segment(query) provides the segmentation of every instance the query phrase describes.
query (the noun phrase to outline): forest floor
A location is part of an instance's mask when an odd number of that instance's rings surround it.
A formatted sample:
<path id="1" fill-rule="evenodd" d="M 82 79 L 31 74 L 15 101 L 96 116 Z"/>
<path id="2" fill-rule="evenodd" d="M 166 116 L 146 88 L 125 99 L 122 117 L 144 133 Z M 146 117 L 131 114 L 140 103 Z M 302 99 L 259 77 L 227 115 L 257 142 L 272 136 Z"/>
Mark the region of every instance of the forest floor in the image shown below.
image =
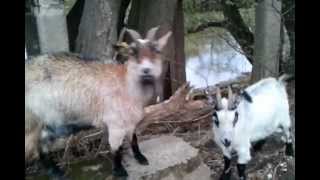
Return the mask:
<path id="1" fill-rule="evenodd" d="M 193 147 L 198 148 L 201 156 L 204 162 L 211 170 L 212 179 L 218 179 L 222 171 L 224 165 L 222 152 L 220 150 L 213 141 L 212 123 L 211 117 L 190 123 L 179 124 L 179 126 L 168 124 L 164 124 L 157 126 L 153 126 L 139 136 L 139 141 L 141 141 L 155 137 L 155 136 L 168 135 L 168 134 L 183 138 L 185 141 L 190 143 Z M 251 180 L 295 180 L 295 158 L 284 156 L 284 145 L 278 136 L 274 136 L 269 138 L 268 138 L 266 143 L 260 152 L 252 153 L 252 159 L 248 165 L 247 169 L 248 179 Z M 101 139 L 97 137 L 95 140 L 91 140 L 82 146 L 80 142 L 76 148 L 71 148 L 67 154 L 65 150 L 50 154 L 61 164 L 69 163 L 83 159 L 90 159 L 97 158 L 97 154 L 103 157 L 109 157 L 108 147 L 101 146 Z M 290 111 L 293 124 L 293 136 L 295 132 L 295 84 L 293 80 L 293 83 L 289 83 L 287 89 L 289 97 Z M 39 171 L 37 164 L 27 167 L 26 174 L 32 174 Z M 233 175 L 232 180 L 237 178 L 237 172 L 234 160 L 232 166 Z M 84 134 L 88 137 L 88 131 Z M 81 149 L 80 147 L 86 147 Z"/>

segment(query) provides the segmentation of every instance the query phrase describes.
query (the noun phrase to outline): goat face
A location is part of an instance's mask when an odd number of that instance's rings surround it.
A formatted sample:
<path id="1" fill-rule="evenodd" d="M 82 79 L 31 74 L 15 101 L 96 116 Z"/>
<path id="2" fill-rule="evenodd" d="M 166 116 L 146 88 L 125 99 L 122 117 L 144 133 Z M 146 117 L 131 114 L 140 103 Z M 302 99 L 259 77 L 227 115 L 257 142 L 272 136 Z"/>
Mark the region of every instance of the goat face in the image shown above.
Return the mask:
<path id="1" fill-rule="evenodd" d="M 162 67 L 161 52 L 163 48 L 166 44 L 171 34 L 171 30 L 163 36 L 157 40 L 154 39 L 158 26 L 148 31 L 145 39 L 142 39 L 140 35 L 136 31 L 132 30 L 127 30 L 131 36 L 134 41 L 130 44 L 129 49 L 129 58 L 128 63 L 132 72 L 135 72 L 136 77 L 138 77 L 140 82 L 144 85 L 153 84 L 160 78 L 162 71 Z"/>
<path id="2" fill-rule="evenodd" d="M 232 144 L 233 134 L 234 136 L 234 130 L 236 126 L 238 119 L 238 113 L 236 107 L 235 105 L 234 107 L 234 97 L 232 94 L 231 88 L 229 86 L 229 96 L 227 100 L 227 98 L 223 98 L 221 99 L 220 89 L 217 90 L 217 103 L 216 110 L 213 116 L 213 129 L 215 133 L 216 138 L 216 142 L 217 141 L 227 148 Z"/>

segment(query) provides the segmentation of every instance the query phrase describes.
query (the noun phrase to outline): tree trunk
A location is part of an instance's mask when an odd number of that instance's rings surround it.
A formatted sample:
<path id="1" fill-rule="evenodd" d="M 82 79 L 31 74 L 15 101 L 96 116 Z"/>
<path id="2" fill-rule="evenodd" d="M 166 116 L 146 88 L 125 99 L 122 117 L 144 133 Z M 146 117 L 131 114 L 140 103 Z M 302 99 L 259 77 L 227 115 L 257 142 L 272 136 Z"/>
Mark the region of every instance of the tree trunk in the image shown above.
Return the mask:
<path id="1" fill-rule="evenodd" d="M 248 27 L 243 20 L 238 8 L 236 4 L 230 4 L 226 3 L 225 0 L 221 1 L 223 9 L 223 13 L 226 19 L 226 22 L 224 26 L 232 35 L 234 37 L 241 47 L 244 54 L 251 63 L 253 63 L 253 50 L 254 36 L 250 31 Z"/>
<path id="2" fill-rule="evenodd" d="M 295 72 L 295 0 L 283 0 L 282 6 L 283 6 L 282 10 L 284 25 L 287 30 L 290 43 L 290 54 L 289 61 L 285 64 L 287 64 L 284 69 L 286 72 L 294 74 Z"/>
<path id="3" fill-rule="evenodd" d="M 76 41 L 79 31 L 79 27 L 84 8 L 85 0 L 77 0 L 74 5 L 71 9 L 67 15 L 67 25 L 68 29 L 69 43 L 70 51 L 73 52 L 75 51 L 76 45 Z"/>
<path id="4" fill-rule="evenodd" d="M 112 43 L 115 43 L 117 40 L 117 29 L 119 12 L 120 8 L 121 0 L 92 0 L 88 1 L 85 1 L 84 9 L 79 28 L 79 33 L 77 38 L 76 47 L 76 52 L 81 53 L 85 58 L 92 59 L 98 59 L 105 63 L 113 63 L 112 60 L 113 51 L 112 47 Z"/>
<path id="5" fill-rule="evenodd" d="M 174 22 L 173 27 L 173 31 L 175 44 L 175 48 L 174 59 L 171 60 L 173 60 L 170 64 L 171 84 L 172 92 L 175 92 L 182 84 L 186 82 L 185 62 L 184 45 L 184 27 L 183 6 L 183 0 L 178 0 L 177 5 L 175 12 Z"/>
<path id="6" fill-rule="evenodd" d="M 39 39 L 37 26 L 36 19 L 35 15 L 30 11 L 25 12 L 25 38 L 26 50 L 29 56 L 37 55 L 40 54 L 40 44 Z"/>
<path id="7" fill-rule="evenodd" d="M 252 78 L 252 82 L 256 82 L 263 78 L 271 76 L 277 77 L 279 72 L 279 58 L 280 38 L 281 18 L 280 14 L 281 10 L 281 1 L 265 0 L 261 0 L 258 4 L 256 8 L 256 19 L 255 46 L 253 68 Z"/>
<path id="8" fill-rule="evenodd" d="M 148 0 L 133 0 L 132 4 L 128 23 L 128 27 L 137 30 L 143 37 L 147 31 L 151 28 L 156 26 L 160 26 L 158 38 L 169 30 L 173 31 L 172 39 L 171 37 L 167 44 L 167 45 L 163 51 L 165 60 L 163 64 L 163 92 L 160 92 L 161 99 L 167 99 L 179 86 L 185 82 L 185 57 L 184 52 L 183 21 L 182 0 L 156 0 L 152 1 Z"/>
<path id="9" fill-rule="evenodd" d="M 120 34 L 122 29 L 125 25 L 125 19 L 127 11 L 129 5 L 131 0 L 122 0 L 120 6 L 119 15 L 117 29 L 117 36 L 118 38 Z"/>

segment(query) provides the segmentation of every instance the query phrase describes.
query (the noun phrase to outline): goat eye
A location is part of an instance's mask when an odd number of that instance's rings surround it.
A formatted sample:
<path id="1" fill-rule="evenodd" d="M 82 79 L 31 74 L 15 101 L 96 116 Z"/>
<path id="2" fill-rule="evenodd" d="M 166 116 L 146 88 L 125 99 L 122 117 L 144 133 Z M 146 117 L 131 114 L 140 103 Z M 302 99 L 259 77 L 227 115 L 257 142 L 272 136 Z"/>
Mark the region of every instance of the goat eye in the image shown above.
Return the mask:
<path id="1" fill-rule="evenodd" d="M 136 46 L 132 46 L 130 49 L 129 53 L 131 54 L 129 55 L 136 56 L 138 55 L 138 50 Z"/>
<path id="2" fill-rule="evenodd" d="M 216 119 L 217 118 L 217 114 L 218 113 L 214 112 L 213 115 Z"/>
<path id="3" fill-rule="evenodd" d="M 235 112 L 235 117 L 233 122 L 233 126 L 235 126 L 238 120 L 238 112 Z"/>
<path id="4" fill-rule="evenodd" d="M 161 51 L 157 48 L 157 44 L 155 43 L 151 43 L 149 47 L 150 47 L 151 51 L 152 51 L 156 53 L 161 53 Z"/>

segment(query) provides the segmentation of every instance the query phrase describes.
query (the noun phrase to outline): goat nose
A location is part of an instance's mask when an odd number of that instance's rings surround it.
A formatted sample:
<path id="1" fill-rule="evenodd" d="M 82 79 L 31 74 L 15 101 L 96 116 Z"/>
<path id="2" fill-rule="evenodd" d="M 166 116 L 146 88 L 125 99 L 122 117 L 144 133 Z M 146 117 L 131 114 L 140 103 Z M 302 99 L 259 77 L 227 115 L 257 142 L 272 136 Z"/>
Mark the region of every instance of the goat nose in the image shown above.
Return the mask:
<path id="1" fill-rule="evenodd" d="M 144 74 L 149 74 L 150 70 L 149 68 L 144 68 L 143 71 Z"/>
<path id="2" fill-rule="evenodd" d="M 224 143 L 223 143 L 225 147 L 229 147 L 231 145 L 231 141 L 227 139 L 224 139 Z"/>

